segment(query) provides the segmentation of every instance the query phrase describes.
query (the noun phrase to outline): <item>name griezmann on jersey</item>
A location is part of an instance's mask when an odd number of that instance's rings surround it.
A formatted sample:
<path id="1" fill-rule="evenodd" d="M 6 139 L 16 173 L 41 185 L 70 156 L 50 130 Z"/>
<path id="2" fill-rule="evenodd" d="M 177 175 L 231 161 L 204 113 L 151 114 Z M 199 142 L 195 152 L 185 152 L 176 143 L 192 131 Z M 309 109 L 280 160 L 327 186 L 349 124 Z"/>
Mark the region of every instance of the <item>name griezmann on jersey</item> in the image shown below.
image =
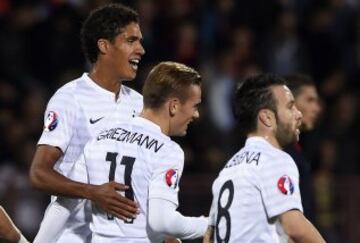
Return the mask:
<path id="1" fill-rule="evenodd" d="M 152 150 L 156 153 L 163 147 L 164 143 L 159 144 L 159 141 L 147 135 L 141 134 L 143 133 L 132 132 L 120 127 L 116 127 L 118 128 L 112 128 L 104 131 L 99 134 L 97 138 L 97 141 L 108 139 L 111 139 L 119 142 L 132 143 L 137 143 L 138 146 L 142 146 L 149 150 L 154 149 Z"/>

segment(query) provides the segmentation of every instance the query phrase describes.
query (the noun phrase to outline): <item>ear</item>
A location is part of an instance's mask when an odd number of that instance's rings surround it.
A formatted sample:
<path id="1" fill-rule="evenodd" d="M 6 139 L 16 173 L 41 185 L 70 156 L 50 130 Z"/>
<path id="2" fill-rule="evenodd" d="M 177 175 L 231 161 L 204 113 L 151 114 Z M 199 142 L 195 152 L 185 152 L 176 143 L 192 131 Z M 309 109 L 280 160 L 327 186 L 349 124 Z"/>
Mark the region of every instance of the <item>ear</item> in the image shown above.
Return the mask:
<path id="1" fill-rule="evenodd" d="M 169 114 L 171 117 L 176 116 L 174 115 L 178 112 L 179 106 L 179 99 L 177 98 L 170 98 L 168 104 L 169 104 L 168 108 L 169 110 Z"/>
<path id="2" fill-rule="evenodd" d="M 259 111 L 258 118 L 263 125 L 267 127 L 272 127 L 276 119 L 275 116 L 274 112 L 268 109 L 262 109 Z"/>
<path id="3" fill-rule="evenodd" d="M 97 45 L 99 50 L 101 54 L 106 54 L 108 52 L 109 46 L 109 41 L 105 39 L 100 39 L 97 41 Z"/>

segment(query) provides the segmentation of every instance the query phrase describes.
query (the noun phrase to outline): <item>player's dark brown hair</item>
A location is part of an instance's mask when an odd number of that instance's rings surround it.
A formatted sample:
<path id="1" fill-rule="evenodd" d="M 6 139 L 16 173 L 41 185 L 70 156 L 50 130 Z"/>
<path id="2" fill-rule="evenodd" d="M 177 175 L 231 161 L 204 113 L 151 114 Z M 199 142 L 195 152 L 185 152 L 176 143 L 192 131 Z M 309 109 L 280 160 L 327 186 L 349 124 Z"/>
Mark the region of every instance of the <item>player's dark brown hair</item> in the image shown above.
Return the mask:
<path id="1" fill-rule="evenodd" d="M 233 109 L 235 117 L 237 120 L 239 127 L 244 133 L 246 135 L 256 130 L 257 128 L 257 118 L 258 114 L 261 109 L 269 109 L 273 111 L 277 116 L 277 100 L 274 96 L 271 87 L 278 85 L 286 85 L 286 80 L 281 77 L 274 74 L 259 74 L 261 75 L 252 76 L 247 78 L 242 82 L 239 85 L 235 93 L 233 105 Z"/>
<path id="2" fill-rule="evenodd" d="M 179 98 L 180 102 L 184 103 L 187 99 L 189 95 L 188 91 L 191 85 L 201 85 L 201 77 L 199 73 L 192 68 L 180 63 L 167 61 L 169 62 L 162 62 L 155 66 L 150 72 L 148 76 L 145 81 L 142 92 L 144 101 L 144 108 L 160 108 L 166 101 L 169 97 L 173 96 Z"/>
<path id="3" fill-rule="evenodd" d="M 305 86 L 315 86 L 315 84 L 312 78 L 308 75 L 300 73 L 295 73 L 297 74 L 293 74 L 284 76 L 285 80 L 286 78 L 287 85 L 292 92 L 294 96 L 295 97 L 296 97 L 301 93 L 301 89 Z"/>
<path id="4" fill-rule="evenodd" d="M 99 51 L 97 43 L 99 39 L 103 38 L 108 40 L 112 42 L 118 34 L 120 34 L 124 27 L 133 22 L 138 24 L 139 20 L 138 13 L 134 10 L 121 4 L 115 3 L 111 3 L 98 8 L 92 11 L 84 22 L 81 31 L 81 38 L 82 48 L 85 55 L 90 63 L 95 63 L 98 57 Z"/>

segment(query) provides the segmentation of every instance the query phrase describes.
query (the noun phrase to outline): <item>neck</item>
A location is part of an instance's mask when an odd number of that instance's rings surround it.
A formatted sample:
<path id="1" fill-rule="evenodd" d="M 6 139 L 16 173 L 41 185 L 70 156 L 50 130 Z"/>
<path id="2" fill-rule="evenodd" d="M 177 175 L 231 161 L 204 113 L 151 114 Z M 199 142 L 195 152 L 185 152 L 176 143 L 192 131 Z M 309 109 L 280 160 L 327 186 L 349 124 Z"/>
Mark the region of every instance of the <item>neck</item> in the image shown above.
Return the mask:
<path id="1" fill-rule="evenodd" d="M 159 126 L 162 132 L 163 133 L 168 136 L 169 136 L 170 127 L 169 123 L 169 119 L 166 118 L 166 116 L 161 109 L 157 110 L 155 110 L 148 108 L 144 108 L 140 115 L 140 117 L 142 117 L 151 121 Z"/>
<path id="2" fill-rule="evenodd" d="M 277 140 L 272 133 L 271 135 L 269 131 L 268 133 L 262 132 L 252 132 L 254 133 L 249 133 L 247 137 L 249 138 L 252 137 L 261 137 L 263 138 L 270 143 L 270 144 L 279 149 L 283 149 L 280 145 Z"/>
<path id="3" fill-rule="evenodd" d="M 116 76 L 112 75 L 111 76 L 111 72 L 107 72 L 107 70 L 102 69 L 96 64 L 94 64 L 94 65 L 90 72 L 89 73 L 89 77 L 97 84 L 103 88 L 114 93 L 117 97 L 118 96 L 121 86 L 122 82 Z"/>

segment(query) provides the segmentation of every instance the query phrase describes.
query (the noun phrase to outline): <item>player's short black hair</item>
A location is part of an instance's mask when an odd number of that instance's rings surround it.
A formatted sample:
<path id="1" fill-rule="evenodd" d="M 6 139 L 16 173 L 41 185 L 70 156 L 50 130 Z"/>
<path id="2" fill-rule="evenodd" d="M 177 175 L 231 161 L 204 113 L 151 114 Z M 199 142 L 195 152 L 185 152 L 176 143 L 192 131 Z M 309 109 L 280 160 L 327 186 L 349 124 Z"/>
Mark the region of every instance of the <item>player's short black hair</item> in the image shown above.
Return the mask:
<path id="1" fill-rule="evenodd" d="M 144 106 L 145 108 L 149 108 L 156 109 L 161 107 L 167 100 L 170 96 L 174 96 L 179 98 L 180 102 L 184 103 L 188 99 L 189 93 L 189 89 L 191 85 L 201 85 L 202 80 L 200 75 L 197 71 L 192 68 L 180 63 L 167 61 L 168 62 L 162 62 L 158 64 L 151 70 L 144 83 L 142 93 L 143 94 Z"/>
<path id="2" fill-rule="evenodd" d="M 83 24 L 81 31 L 81 40 L 82 48 L 86 57 L 90 63 L 95 63 L 98 57 L 99 51 L 97 44 L 98 40 L 102 38 L 113 41 L 116 36 L 120 33 L 124 27 L 133 22 L 138 23 L 139 21 L 138 13 L 134 10 L 121 4 L 117 3 L 111 3 L 98 8 L 92 11 L 86 19 Z"/>
<path id="3" fill-rule="evenodd" d="M 287 85 L 292 92 L 295 98 L 301 92 L 301 88 L 305 86 L 315 86 L 315 83 L 311 76 L 305 74 L 299 73 L 294 73 L 296 74 L 285 75 L 284 78 L 286 79 Z"/>
<path id="4" fill-rule="evenodd" d="M 257 128 L 257 120 L 258 112 L 262 109 L 269 109 L 273 111 L 277 116 L 277 100 L 274 96 L 271 87 L 278 85 L 286 85 L 286 80 L 279 76 L 274 74 L 268 74 L 261 74 L 254 76 L 249 77 L 240 83 L 235 92 L 233 103 L 233 109 L 235 117 L 238 123 L 239 127 L 245 135 L 256 130 Z"/>

